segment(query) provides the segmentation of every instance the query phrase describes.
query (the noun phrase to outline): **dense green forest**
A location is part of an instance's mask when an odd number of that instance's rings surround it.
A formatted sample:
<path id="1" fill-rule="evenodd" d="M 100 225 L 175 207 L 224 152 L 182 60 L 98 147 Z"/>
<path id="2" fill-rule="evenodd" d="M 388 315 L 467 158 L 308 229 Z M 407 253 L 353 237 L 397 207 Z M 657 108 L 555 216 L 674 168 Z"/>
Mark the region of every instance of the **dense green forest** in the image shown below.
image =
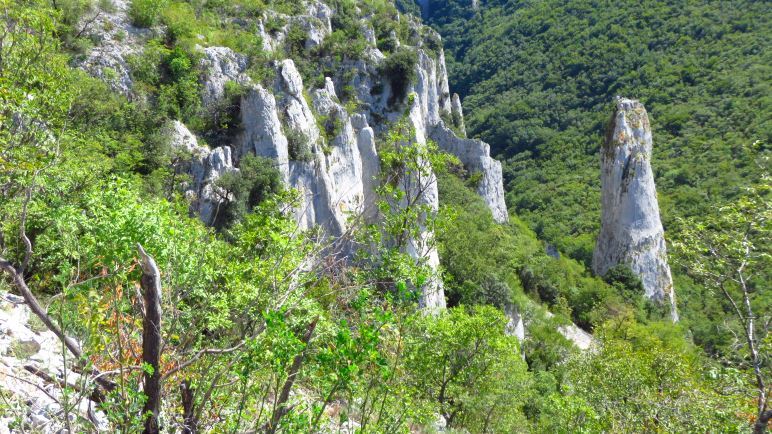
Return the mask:
<path id="1" fill-rule="evenodd" d="M 508 206 L 534 230 L 539 237 L 589 267 L 600 222 L 600 186 L 597 157 L 612 99 L 618 95 L 640 99 L 651 115 L 654 140 L 653 164 L 664 227 L 669 238 L 677 240 L 684 225 L 678 219 L 715 215 L 717 209 L 743 195 L 747 187 L 769 183 L 762 175 L 769 170 L 769 145 L 772 133 L 772 60 L 769 4 L 759 1 L 649 1 L 643 2 L 486 0 L 476 10 L 468 0 L 431 0 L 428 21 L 443 35 L 451 85 L 463 98 L 468 133 L 489 142 L 494 152 L 504 161 Z M 732 340 L 714 325 L 722 321 L 725 308 L 712 303 L 702 287 L 688 280 L 676 257 L 676 284 L 682 316 L 697 340 L 712 353 Z"/>
<path id="2" fill-rule="evenodd" d="M 768 11 L 764 2 L 700 4 L 484 1 L 473 11 L 470 1 L 432 1 L 428 21 L 443 34 L 452 90 L 463 95 L 469 135 L 484 138 L 504 162 L 511 221 L 500 225 L 476 190 L 477 178 L 431 141 L 420 143 L 409 120 L 420 50 L 431 61 L 438 59 L 439 40 L 412 15 L 420 12 L 411 0 L 0 0 L 0 305 L 12 300 L 31 307 L 29 329 L 50 335 L 59 351 L 56 361 L 32 358 L 37 347 L 6 332 L 19 323 L 1 311 L 0 428 L 11 432 L 354 433 L 661 433 L 750 432 L 769 406 L 759 398 L 759 383 L 769 379 L 770 190 L 766 164 L 770 129 Z M 277 114 L 291 163 L 301 166 L 333 154 L 347 128 L 341 118 L 368 110 L 354 86 L 370 79 L 369 97 L 392 86 L 388 118 L 373 115 L 377 222 L 364 222 L 354 215 L 341 239 L 360 249 L 344 259 L 318 227 L 303 230 L 291 210 L 300 207 L 301 192 L 284 185 L 278 163 L 248 152 L 209 186 L 221 195 L 219 214 L 205 225 L 190 203 L 197 153 L 232 147 L 245 128 L 239 114 L 249 92 L 264 91 L 313 107 L 329 77 L 336 78 L 338 114 L 309 113 L 320 143 L 313 143 L 287 123 L 290 109 Z M 641 280 L 625 265 L 598 277 L 588 267 L 599 222 L 598 149 L 615 94 L 641 98 L 651 112 L 655 138 L 654 162 L 665 224 L 679 269 L 676 282 L 683 323 L 674 325 L 659 305 L 645 300 Z M 208 69 L 205 48 L 224 47 L 239 53 L 247 79 L 226 81 L 219 101 L 206 103 Z M 20 376 L 47 383 L 41 393 L 58 402 L 45 414 L 9 387 Z M 439 209 L 423 204 L 399 183 L 414 176 L 436 180 Z M 95 73 L 81 63 L 98 47 L 109 47 L 124 60 Z M 420 309 L 419 297 L 432 283 L 441 281 L 448 309 Z M 439 255 L 438 269 L 409 252 L 410 242 L 428 230 L 426 241 Z M 169 132 L 181 124 L 191 129 L 201 147 L 192 150 L 173 145 Z M 736 315 L 720 291 L 747 303 L 759 316 Z M 299 89 L 291 96 L 282 61 L 297 65 Z M 330 31 L 318 45 L 308 44 L 322 16 L 330 19 Z M 565 330 L 591 332 L 589 349 L 580 350 Z M 131 88 L 120 92 L 120 67 L 125 67 Z M 525 325 L 524 337 L 512 331 L 518 317 Z M 736 336 L 751 335 L 751 350 Z"/>

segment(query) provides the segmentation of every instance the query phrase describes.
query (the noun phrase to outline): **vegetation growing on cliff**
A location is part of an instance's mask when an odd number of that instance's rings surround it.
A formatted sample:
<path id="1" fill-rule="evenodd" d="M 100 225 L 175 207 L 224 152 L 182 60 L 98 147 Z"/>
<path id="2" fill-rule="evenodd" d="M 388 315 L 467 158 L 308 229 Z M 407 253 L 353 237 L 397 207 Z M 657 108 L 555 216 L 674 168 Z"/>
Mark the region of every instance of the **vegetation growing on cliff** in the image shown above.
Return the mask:
<path id="1" fill-rule="evenodd" d="M 589 274 L 579 260 L 550 256 L 533 231 L 516 216 L 510 225 L 497 225 L 457 163 L 431 144 L 417 144 L 404 121 L 393 124 L 381 143 L 382 225 L 356 229 L 352 238 L 380 253 L 375 259 L 344 263 L 329 255 L 328 239 L 313 231 L 303 232 L 288 214 L 298 195 L 281 189 L 277 170 L 265 159 L 244 155 L 239 170 L 221 177 L 215 186 L 223 190 L 225 208 L 216 231 L 192 216 L 179 188 L 187 176 L 160 131 L 169 119 L 181 119 L 223 141 L 229 136 L 215 134 L 237 122 L 230 106 L 214 112 L 201 110 L 196 43 L 228 45 L 248 55 L 253 73 L 259 74 L 271 60 L 255 48 L 254 32 L 231 30 L 268 9 L 292 15 L 304 4 L 291 0 L 208 2 L 136 0 L 130 10 L 137 25 L 163 25 L 164 35 L 152 38 L 130 62 L 137 93 L 129 99 L 69 64 L 74 56 L 72 26 L 63 26 L 66 2 L 0 0 L 3 11 L 0 73 L 0 287 L 32 297 L 54 296 L 46 310 L 54 326 L 81 342 L 66 361 L 82 373 L 74 386 L 55 383 L 73 403 L 91 396 L 115 432 L 137 433 L 154 420 L 165 429 L 186 432 L 315 432 L 353 428 L 363 432 L 407 432 L 438 428 L 474 432 L 622 432 L 626 431 L 743 432 L 755 405 L 734 387 L 745 373 L 701 357 L 679 327 L 667 324 L 630 299 L 639 286 L 624 269 L 604 281 Z M 294 40 L 278 56 L 314 56 L 302 60 L 315 76 L 329 66 L 315 61 L 346 56 L 343 40 L 362 13 L 371 15 L 379 44 L 390 56 L 391 73 L 402 87 L 411 80 L 416 54 L 394 43 L 412 38 L 390 1 L 335 0 L 337 39 L 313 54 Z M 427 228 L 435 229 L 451 308 L 429 315 L 417 309 L 415 293 L 431 278 L 423 263 L 405 254 L 409 239 Z M 156 366 L 143 360 L 143 327 L 149 314 L 142 296 L 148 281 L 145 253 L 157 264 L 164 323 L 156 332 L 163 343 Z M 400 207 L 407 194 L 394 185 L 413 176 L 431 179 L 438 173 L 443 211 L 435 217 L 430 207 L 407 195 L 413 206 Z M 572 321 L 596 332 L 596 350 L 580 354 L 558 330 Z M 161 413 L 143 412 L 152 375 L 160 376 Z M 509 331 L 513 306 L 529 321 L 528 339 L 520 342 Z M 71 432 L 92 430 L 91 420 L 61 415 Z M 307 158 L 306 143 L 295 142 L 293 159 Z M 0 411 L 10 410 L 3 394 Z"/>

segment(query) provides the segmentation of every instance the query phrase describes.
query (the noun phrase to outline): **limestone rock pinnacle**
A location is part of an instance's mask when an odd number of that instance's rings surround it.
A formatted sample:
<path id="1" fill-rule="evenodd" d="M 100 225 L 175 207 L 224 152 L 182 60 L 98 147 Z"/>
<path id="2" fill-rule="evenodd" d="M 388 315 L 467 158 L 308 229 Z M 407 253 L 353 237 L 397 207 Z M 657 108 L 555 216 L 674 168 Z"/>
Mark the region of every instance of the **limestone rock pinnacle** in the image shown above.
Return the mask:
<path id="1" fill-rule="evenodd" d="M 673 320 L 678 321 L 672 276 L 667 259 L 664 230 L 661 222 L 653 174 L 650 163 L 652 152 L 652 135 L 648 115 L 643 105 L 636 100 L 617 97 L 615 111 L 609 125 L 601 153 L 602 220 L 600 233 L 594 253 L 593 268 L 596 274 L 603 275 L 611 268 L 619 264 L 627 264 L 640 278 L 644 287 L 646 297 L 653 301 L 669 303 Z"/>

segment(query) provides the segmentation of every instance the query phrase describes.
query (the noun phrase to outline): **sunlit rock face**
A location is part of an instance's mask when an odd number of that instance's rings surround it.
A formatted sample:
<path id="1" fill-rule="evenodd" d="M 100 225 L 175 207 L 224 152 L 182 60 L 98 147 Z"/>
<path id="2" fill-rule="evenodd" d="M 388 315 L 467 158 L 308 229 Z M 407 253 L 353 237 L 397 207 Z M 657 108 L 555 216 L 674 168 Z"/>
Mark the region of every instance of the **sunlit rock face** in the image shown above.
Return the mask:
<path id="1" fill-rule="evenodd" d="M 379 143 L 393 124 L 407 113 L 413 132 L 412 141 L 422 146 L 434 140 L 441 150 L 457 155 L 469 176 L 479 180 L 477 191 L 485 200 L 497 222 L 506 222 L 507 216 L 500 163 L 490 157 L 489 146 L 481 141 L 466 139 L 463 130 L 463 111 L 459 97 L 451 97 L 443 50 L 426 48 L 426 42 L 418 38 L 410 49 L 416 52 L 415 80 L 399 92 L 392 88 L 390 77 L 385 77 L 380 67 L 388 56 L 379 50 L 372 26 L 364 16 L 360 20 L 368 45 L 360 59 L 345 59 L 337 70 L 318 82 L 309 83 L 303 77 L 292 59 L 282 59 L 283 45 L 291 26 L 306 31 L 305 46 L 310 49 L 321 45 L 332 32 L 331 22 L 335 12 L 324 1 L 311 0 L 304 12 L 290 16 L 268 9 L 262 16 L 253 18 L 263 38 L 263 49 L 276 55 L 265 65 L 272 70 L 272 79 L 258 83 L 248 76 L 248 57 L 227 47 L 198 47 L 201 100 L 204 109 L 211 109 L 222 103 L 229 83 L 236 83 L 242 91 L 239 106 L 239 131 L 215 149 L 206 146 L 180 122 L 171 122 L 166 129 L 171 146 L 190 158 L 179 165 L 192 177 L 184 189 L 192 209 L 206 224 L 214 224 L 227 193 L 217 187 L 215 181 L 226 173 L 238 171 L 241 158 L 250 154 L 273 159 L 286 186 L 300 192 L 300 203 L 292 212 L 301 229 L 321 228 L 320 235 L 330 241 L 339 240 L 336 252 L 349 257 L 356 247 L 348 237 L 354 225 L 379 222 L 377 187 L 380 181 Z M 135 29 L 127 15 L 128 3 L 120 0 L 116 8 L 102 16 L 128 35 L 125 39 L 101 35 L 92 51 L 79 66 L 107 82 L 117 91 L 132 98 L 133 86 L 126 55 L 140 53 L 146 43 L 158 30 Z M 408 242 L 405 251 L 434 270 L 440 265 L 431 230 L 424 229 L 417 238 Z M 428 165 L 431 176 L 423 177 L 418 203 L 435 213 L 440 208 L 435 176 Z M 441 280 L 437 277 L 423 288 L 420 305 L 430 308 L 443 308 L 445 303 Z M 420 24 L 419 20 L 404 15 L 413 34 L 438 34 Z M 270 19 L 286 24 L 267 33 L 264 23 Z M 428 8 L 430 2 L 424 1 L 421 7 Z M 357 104 L 350 104 L 353 95 Z"/>
<path id="2" fill-rule="evenodd" d="M 87 396 L 76 397 L 70 392 L 83 385 L 82 373 L 74 369 L 70 354 L 63 354 L 65 350 L 59 338 L 49 329 L 41 330 L 39 320 L 21 297 L 0 290 L 0 389 L 5 407 L 0 412 L 0 433 L 34 432 L 45 434 L 67 432 L 68 427 L 62 415 L 66 410 L 74 418 L 93 421 L 93 432 L 115 432 L 107 417 L 96 402 L 91 401 Z M 18 410 L 13 412 L 11 403 L 16 403 Z M 68 390 L 67 395 L 63 391 L 65 383 Z M 13 427 L 24 427 L 26 430 L 18 430 Z"/>
<path id="3" fill-rule="evenodd" d="M 490 156 L 490 146 L 486 143 L 479 140 L 460 138 L 451 130 L 442 123 L 433 129 L 431 138 L 436 141 L 442 150 L 457 156 L 471 176 L 477 178 L 476 187 L 477 193 L 481 196 L 490 209 L 495 221 L 499 223 L 504 223 L 508 221 L 508 213 L 504 199 L 504 189 L 501 163 Z"/>
<path id="4" fill-rule="evenodd" d="M 673 282 L 667 259 L 665 238 L 658 205 L 653 173 L 650 163 L 652 152 L 652 135 L 646 108 L 636 100 L 617 98 L 615 111 L 608 128 L 605 142 L 601 150 L 602 217 L 600 233 L 594 253 L 593 268 L 596 274 L 603 275 L 611 268 L 619 264 L 626 264 L 641 278 L 646 296 L 653 301 L 669 303 L 674 322 L 678 320 Z"/>

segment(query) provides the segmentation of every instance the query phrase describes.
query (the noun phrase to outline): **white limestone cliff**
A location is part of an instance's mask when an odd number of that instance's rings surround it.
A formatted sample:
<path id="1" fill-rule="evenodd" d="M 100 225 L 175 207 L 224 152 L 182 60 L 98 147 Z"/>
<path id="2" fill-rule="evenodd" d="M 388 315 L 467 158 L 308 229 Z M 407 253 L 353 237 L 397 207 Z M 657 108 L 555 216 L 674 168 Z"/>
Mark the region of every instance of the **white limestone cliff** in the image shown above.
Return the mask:
<path id="1" fill-rule="evenodd" d="M 466 128 L 464 120 L 463 110 L 460 99 L 459 95 L 454 93 L 452 97 L 451 109 L 452 121 L 454 125 L 458 130 L 460 136 L 465 138 L 467 135 Z"/>
<path id="2" fill-rule="evenodd" d="M 179 169 L 191 175 L 191 181 L 185 192 L 186 197 L 190 200 L 192 209 L 199 214 L 201 220 L 208 224 L 214 223 L 225 193 L 219 190 L 214 183 L 220 176 L 230 171 L 238 171 L 238 168 L 234 167 L 231 148 L 227 146 L 219 147 L 211 150 L 204 146 L 199 145 L 195 136 L 180 121 L 172 121 L 166 127 L 165 133 L 173 149 L 185 155 L 181 160 L 187 162 Z"/>
<path id="3" fill-rule="evenodd" d="M 593 268 L 596 274 L 603 275 L 615 265 L 626 264 L 641 278 L 645 291 L 645 296 L 656 302 L 665 302 L 669 304 L 673 321 L 678 321 L 673 283 L 667 257 L 663 226 L 661 222 L 653 174 L 650 163 L 652 152 L 652 135 L 647 112 L 639 101 L 618 97 L 614 115 L 608 128 L 606 140 L 601 150 L 602 217 L 601 228 L 593 258 Z"/>
<path id="4" fill-rule="evenodd" d="M 249 78 L 245 74 L 247 67 L 247 57 L 237 53 L 231 49 L 226 47 L 207 47 L 202 50 L 203 56 L 201 60 L 201 67 L 207 71 L 207 79 L 203 81 L 202 98 L 203 104 L 206 106 L 212 105 L 224 96 L 226 83 L 230 81 L 242 84 L 249 82 Z"/>
<path id="5" fill-rule="evenodd" d="M 408 110 L 410 122 L 414 129 L 414 142 L 423 145 L 430 139 L 436 141 L 440 148 L 457 155 L 471 175 L 480 178 L 478 192 L 489 206 L 496 221 L 505 222 L 507 218 L 500 164 L 491 158 L 488 145 L 479 141 L 460 138 L 444 124 L 450 119 L 457 131 L 463 116 L 459 98 L 451 98 L 443 51 L 423 50 L 421 40 L 417 45 L 416 79 L 406 90 L 405 95 L 414 94 L 412 107 L 404 107 L 408 98 L 396 102 L 390 80 L 382 74 L 380 67 L 387 57 L 378 49 L 371 25 L 363 18 L 362 30 L 369 45 L 361 59 L 345 61 L 334 75 L 326 78 L 321 89 L 305 83 L 294 62 L 289 59 L 269 62 L 266 66 L 275 70 L 275 80 L 256 84 L 247 73 L 247 57 L 226 47 L 200 47 L 201 97 L 204 108 L 213 107 L 223 99 L 227 82 L 237 82 L 244 91 L 239 104 L 240 126 L 231 143 L 212 149 L 198 144 L 196 137 L 180 122 L 171 122 L 166 132 L 174 149 L 189 157 L 179 167 L 192 176 L 185 189 L 193 210 L 205 223 L 214 224 L 225 194 L 216 187 L 215 181 L 225 173 L 238 170 L 239 161 L 244 155 L 253 154 L 274 160 L 286 186 L 300 191 L 300 203 L 293 213 L 302 229 L 320 226 L 330 239 L 344 238 L 353 224 L 378 222 L 377 193 L 380 169 L 377 139 Z M 164 29 L 145 30 L 133 28 L 127 15 L 128 2 L 118 0 L 116 9 L 104 16 L 129 38 L 123 41 L 111 33 L 104 36 L 80 66 L 109 83 L 118 91 L 131 97 L 132 85 L 126 55 L 141 52 L 145 40 Z M 306 30 L 305 46 L 310 49 L 321 45 L 331 33 L 334 10 L 321 1 L 311 0 L 303 14 L 288 16 L 269 10 L 255 21 L 263 40 L 263 50 L 279 53 L 291 26 Z M 432 234 L 427 230 L 407 246 L 408 253 L 436 270 L 440 259 L 432 242 Z M 434 212 L 440 207 L 434 175 L 423 179 L 421 203 Z M 428 307 L 445 307 L 441 282 L 437 279 L 425 287 L 421 304 Z M 356 110 L 351 112 L 340 102 L 336 89 L 345 89 L 357 99 Z M 403 16 L 416 35 L 427 32 L 415 18 Z M 281 28 L 266 32 L 264 23 L 271 18 L 284 23 Z M 347 255 L 352 252 L 347 246 L 338 250 Z"/>
<path id="6" fill-rule="evenodd" d="M 509 217 L 504 198 L 504 189 L 501 163 L 490 156 L 490 148 L 488 144 L 479 140 L 461 138 L 456 136 L 454 132 L 444 125 L 440 124 L 432 130 L 432 139 L 436 141 L 441 149 L 458 157 L 461 162 L 473 177 L 479 177 L 477 184 L 477 192 L 484 200 L 492 212 L 494 220 L 501 224 L 507 222 Z"/>

